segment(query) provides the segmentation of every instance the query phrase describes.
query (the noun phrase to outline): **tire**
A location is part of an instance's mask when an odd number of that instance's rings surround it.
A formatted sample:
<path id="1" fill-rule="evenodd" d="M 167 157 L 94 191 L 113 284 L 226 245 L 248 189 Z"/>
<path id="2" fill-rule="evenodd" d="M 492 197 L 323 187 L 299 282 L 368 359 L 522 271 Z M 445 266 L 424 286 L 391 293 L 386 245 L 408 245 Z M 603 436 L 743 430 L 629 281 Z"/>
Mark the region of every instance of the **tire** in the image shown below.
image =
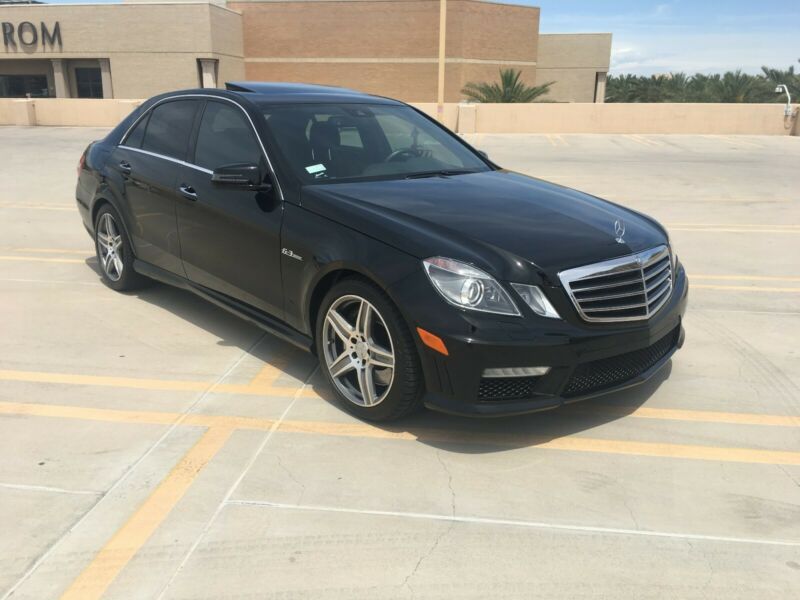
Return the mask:
<path id="1" fill-rule="evenodd" d="M 96 216 L 94 228 L 94 234 L 96 254 L 103 282 L 109 287 L 117 291 L 130 291 L 142 287 L 146 280 L 133 270 L 133 261 L 134 257 L 129 239 L 125 230 L 122 226 L 122 220 L 114 207 L 109 204 L 104 204 L 99 210 Z"/>
<path id="2" fill-rule="evenodd" d="M 324 297 L 318 313 L 315 331 L 317 352 L 322 369 L 341 407 L 360 418 L 372 421 L 391 421 L 408 415 L 421 407 L 423 386 L 420 361 L 409 329 L 399 311 L 385 294 L 373 284 L 360 278 L 347 278 L 335 284 Z M 391 354 L 392 369 L 386 368 Z M 373 393 L 364 394 L 365 387 Z"/>

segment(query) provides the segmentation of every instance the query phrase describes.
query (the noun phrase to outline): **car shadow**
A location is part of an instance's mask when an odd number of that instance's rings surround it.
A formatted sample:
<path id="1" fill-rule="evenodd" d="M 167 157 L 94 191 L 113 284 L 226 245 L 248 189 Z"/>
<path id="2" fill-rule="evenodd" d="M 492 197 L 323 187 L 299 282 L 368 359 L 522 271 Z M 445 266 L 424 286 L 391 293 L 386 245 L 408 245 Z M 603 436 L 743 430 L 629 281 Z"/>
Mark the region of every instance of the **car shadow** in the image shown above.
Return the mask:
<path id="1" fill-rule="evenodd" d="M 389 434 L 408 434 L 421 443 L 451 452 L 470 454 L 498 452 L 516 448 L 541 446 L 562 438 L 586 432 L 630 415 L 645 403 L 671 375 L 672 364 L 671 359 L 648 381 L 628 389 L 549 410 L 514 416 L 481 418 L 457 416 L 425 409 L 397 422 L 388 424 L 369 423 Z M 338 406 L 332 392 L 325 381 L 314 384 L 313 388 L 325 401 Z"/>
<path id="2" fill-rule="evenodd" d="M 306 379 L 316 363 L 314 358 L 302 350 L 286 342 L 263 331 L 256 326 L 200 297 L 189 291 L 154 281 L 147 281 L 143 287 L 131 292 L 121 292 L 127 296 L 134 297 L 167 311 L 216 337 L 218 346 L 238 348 L 264 363 L 275 367 L 295 379 L 302 381 Z M 97 274 L 98 280 L 102 282 L 100 267 L 95 258 L 87 259 L 86 264 Z"/>
<path id="3" fill-rule="evenodd" d="M 670 376 L 672 365 L 671 360 L 649 380 L 626 390 L 545 411 L 508 417 L 472 418 L 445 414 L 430 410 L 422 410 L 395 423 L 368 423 L 388 434 L 412 438 L 421 443 L 448 451 L 468 454 L 498 452 L 516 448 L 540 446 L 562 438 L 586 432 L 625 417 L 643 405 Z M 272 365 L 299 381 L 306 381 L 316 365 L 316 358 L 284 341 L 263 332 L 255 326 L 195 295 L 188 291 L 155 282 L 129 294 L 169 312 L 218 337 L 218 345 L 238 348 L 268 365 Z M 307 384 L 324 402 L 344 412 L 318 368 Z M 86 262 L 100 277 L 99 267 L 93 258 Z"/>

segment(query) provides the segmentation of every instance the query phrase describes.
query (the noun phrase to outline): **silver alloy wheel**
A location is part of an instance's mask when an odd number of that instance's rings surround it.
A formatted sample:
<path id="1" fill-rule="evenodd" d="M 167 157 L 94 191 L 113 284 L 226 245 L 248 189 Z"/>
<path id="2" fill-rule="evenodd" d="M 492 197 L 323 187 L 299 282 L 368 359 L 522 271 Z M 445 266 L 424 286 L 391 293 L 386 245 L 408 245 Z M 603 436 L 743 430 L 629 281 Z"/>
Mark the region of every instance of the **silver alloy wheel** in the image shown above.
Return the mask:
<path id="1" fill-rule="evenodd" d="M 103 214 L 98 222 L 96 236 L 96 242 L 98 255 L 101 261 L 102 267 L 107 277 L 112 281 L 116 282 L 121 278 L 123 270 L 122 245 L 122 238 L 118 227 L 113 217 L 109 212 Z"/>
<path id="2" fill-rule="evenodd" d="M 338 390 L 351 402 L 359 406 L 370 407 L 381 403 L 388 394 L 394 378 L 395 360 L 392 339 L 384 320 L 376 308 L 364 298 L 354 295 L 348 295 L 338 298 L 328 310 L 323 326 L 323 354 L 326 366 Z"/>

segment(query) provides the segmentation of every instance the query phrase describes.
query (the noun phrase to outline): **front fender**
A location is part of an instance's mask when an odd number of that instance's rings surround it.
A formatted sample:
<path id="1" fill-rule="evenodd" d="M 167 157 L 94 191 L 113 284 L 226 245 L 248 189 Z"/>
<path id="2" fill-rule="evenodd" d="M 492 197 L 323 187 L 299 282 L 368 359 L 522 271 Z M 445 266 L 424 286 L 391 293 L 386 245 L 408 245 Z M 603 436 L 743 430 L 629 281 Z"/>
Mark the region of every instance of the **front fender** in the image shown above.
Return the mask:
<path id="1" fill-rule="evenodd" d="M 286 321 L 295 328 L 309 335 L 313 335 L 313 324 L 311 320 L 312 306 L 320 287 L 331 281 L 332 275 L 347 271 L 359 274 L 373 282 L 391 296 L 390 289 L 392 285 L 406 277 L 415 269 L 419 269 L 419 260 L 367 235 L 344 226 L 291 203 L 286 203 L 281 237 L 282 255 L 281 268 L 284 292 Z"/>

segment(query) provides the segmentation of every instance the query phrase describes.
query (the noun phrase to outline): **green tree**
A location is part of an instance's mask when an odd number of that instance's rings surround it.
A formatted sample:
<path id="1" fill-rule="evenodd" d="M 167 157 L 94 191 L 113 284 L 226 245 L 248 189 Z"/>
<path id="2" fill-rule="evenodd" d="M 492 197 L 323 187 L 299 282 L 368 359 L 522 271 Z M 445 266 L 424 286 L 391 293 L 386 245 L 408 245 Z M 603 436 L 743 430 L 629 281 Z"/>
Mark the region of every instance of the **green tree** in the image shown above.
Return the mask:
<path id="1" fill-rule="evenodd" d="M 741 69 L 734 72 L 727 72 L 718 79 L 712 81 L 710 87 L 713 96 L 717 102 L 728 103 L 745 103 L 769 101 L 765 78 L 742 73 Z"/>
<path id="2" fill-rule="evenodd" d="M 764 76 L 770 83 L 773 90 L 777 85 L 786 84 L 793 99 L 800 97 L 800 74 L 796 73 L 793 65 L 786 70 L 771 68 L 764 66 L 762 68 Z"/>
<path id="3" fill-rule="evenodd" d="M 635 102 L 637 89 L 638 77 L 627 73 L 626 75 L 616 76 L 609 75 L 607 80 L 606 97 L 606 102 L 617 102 L 624 103 Z"/>
<path id="4" fill-rule="evenodd" d="M 549 82 L 536 86 L 529 86 L 520 81 L 521 71 L 510 69 L 500 69 L 500 82 L 491 83 L 485 82 L 481 83 L 471 82 L 467 83 L 461 91 L 464 96 L 473 101 L 484 103 L 527 103 L 535 101 L 536 99 L 549 93 L 550 87 L 556 82 Z"/>
<path id="5" fill-rule="evenodd" d="M 740 70 L 719 74 L 708 75 L 699 73 L 692 75 L 678 72 L 664 75 L 642 76 L 631 75 L 609 76 L 607 84 L 606 101 L 611 102 L 703 102 L 726 103 L 761 103 L 784 102 L 786 97 L 775 93 L 776 85 L 785 84 L 794 98 L 800 98 L 800 75 L 795 72 L 794 65 L 785 70 L 766 67 L 762 69 L 762 74 L 752 75 L 744 73 Z"/>

